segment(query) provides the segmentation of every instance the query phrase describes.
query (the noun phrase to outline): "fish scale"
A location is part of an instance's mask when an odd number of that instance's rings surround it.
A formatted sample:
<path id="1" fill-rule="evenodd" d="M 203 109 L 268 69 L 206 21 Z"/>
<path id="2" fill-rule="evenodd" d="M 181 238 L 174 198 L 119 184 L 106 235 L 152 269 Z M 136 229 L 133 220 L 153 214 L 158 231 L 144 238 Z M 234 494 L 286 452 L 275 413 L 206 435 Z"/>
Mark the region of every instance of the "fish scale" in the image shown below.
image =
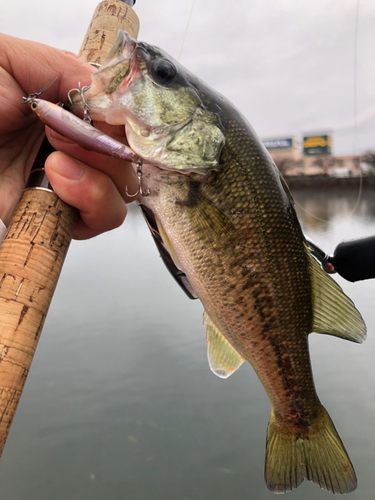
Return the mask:
<path id="1" fill-rule="evenodd" d="M 235 122 L 230 122 L 227 129 L 226 144 L 220 161 L 221 169 L 201 184 L 199 190 L 232 221 L 234 234 L 218 241 L 214 232 L 197 232 L 195 227 L 187 228 L 192 217 L 182 220 L 183 214 L 176 214 L 176 204 L 183 210 L 184 199 L 179 190 L 174 195 L 169 191 L 159 203 L 165 208 L 155 207 L 164 227 L 173 226 L 175 234 L 171 238 L 180 242 L 183 247 L 179 252 L 185 256 L 184 268 L 192 284 L 205 283 L 207 288 L 201 294 L 205 299 L 205 308 L 211 318 L 236 349 L 254 365 L 264 385 L 275 387 L 275 373 L 283 372 L 282 385 L 279 393 L 271 392 L 274 403 L 284 418 L 295 413 L 296 397 L 287 405 L 290 394 L 290 387 L 304 395 L 298 406 L 298 411 L 304 414 L 308 413 L 303 407 L 316 400 L 307 347 L 306 339 L 311 323 L 312 312 L 311 285 L 306 255 L 298 241 L 294 244 L 300 251 L 299 259 L 286 259 L 283 252 L 273 255 L 272 250 L 284 248 L 286 241 L 291 247 L 293 238 L 301 238 L 288 217 L 275 219 L 271 233 L 253 223 L 268 209 L 258 201 L 257 190 L 252 181 L 259 174 L 267 191 L 267 201 L 275 206 L 287 203 L 288 199 L 278 188 L 278 175 L 271 164 L 266 171 L 259 145 L 250 139 L 245 140 L 246 129 Z M 261 258 L 274 233 L 278 233 L 270 248 L 271 257 Z M 287 370 L 283 359 L 283 352 L 290 352 L 292 361 Z M 241 145 L 240 152 L 236 151 L 237 161 L 233 161 L 232 150 Z M 231 212 L 241 208 L 241 217 L 232 217 Z M 243 146 L 247 142 L 253 142 L 253 150 Z M 213 259 L 211 250 L 215 244 L 215 258 Z M 248 207 L 245 211 L 243 206 L 247 201 Z M 254 350 L 253 343 L 256 339 L 257 344 Z M 211 269 L 217 270 L 214 277 Z M 249 274 L 249 266 L 254 268 Z M 232 238 L 236 243 L 233 249 Z M 195 209 L 200 210 L 198 204 Z"/>
<path id="2" fill-rule="evenodd" d="M 136 41 L 121 31 L 112 52 L 116 57 L 108 57 L 98 72 L 92 76 L 92 86 L 84 92 L 92 118 L 124 125 L 130 146 L 144 160 L 139 190 L 149 195 L 141 199 L 153 235 L 157 234 L 158 248 L 163 244 L 163 255 L 168 254 L 168 268 L 181 277 L 180 283 L 201 300 L 205 310 L 208 360 L 212 371 L 221 378 L 227 378 L 246 360 L 250 362 L 265 388 L 272 407 L 267 432 L 265 479 L 269 490 L 278 493 L 290 491 L 306 479 L 333 493 L 348 493 L 356 488 L 356 476 L 350 460 L 330 418 L 315 392 L 308 347 L 308 336 L 312 331 L 336 336 L 361 343 L 367 334 L 363 319 L 352 302 L 314 260 L 300 228 L 288 188 L 261 142 L 244 117 L 222 96 L 207 86 L 160 49 Z M 81 112 L 82 104 L 78 98 L 72 109 Z"/>

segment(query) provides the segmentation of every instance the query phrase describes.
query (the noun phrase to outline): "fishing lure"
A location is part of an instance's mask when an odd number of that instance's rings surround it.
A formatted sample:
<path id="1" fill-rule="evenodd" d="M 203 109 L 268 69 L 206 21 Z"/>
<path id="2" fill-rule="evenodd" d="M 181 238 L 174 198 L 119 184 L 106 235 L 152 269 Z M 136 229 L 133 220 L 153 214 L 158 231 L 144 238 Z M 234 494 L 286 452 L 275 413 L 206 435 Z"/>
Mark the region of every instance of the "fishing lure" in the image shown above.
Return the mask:
<path id="1" fill-rule="evenodd" d="M 52 129 L 65 137 L 70 139 L 85 148 L 106 155 L 136 163 L 141 165 L 141 159 L 132 149 L 97 129 L 90 124 L 87 120 L 83 120 L 69 112 L 60 106 L 50 102 L 36 98 L 34 94 L 24 98 L 23 102 L 29 105 L 30 109 L 38 116 L 40 120 Z"/>

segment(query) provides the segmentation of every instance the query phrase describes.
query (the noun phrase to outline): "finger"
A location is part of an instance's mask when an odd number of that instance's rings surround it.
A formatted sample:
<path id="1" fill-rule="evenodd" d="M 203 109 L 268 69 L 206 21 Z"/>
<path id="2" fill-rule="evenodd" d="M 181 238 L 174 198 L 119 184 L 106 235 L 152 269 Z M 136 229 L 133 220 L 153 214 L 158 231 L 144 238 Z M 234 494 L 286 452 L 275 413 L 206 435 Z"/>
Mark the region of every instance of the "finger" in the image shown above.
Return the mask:
<path id="1" fill-rule="evenodd" d="M 104 155 L 84 149 L 47 127 L 46 128 L 46 133 L 49 140 L 54 148 L 67 154 L 107 174 L 112 180 L 125 201 L 129 203 L 135 200 L 135 197 L 130 197 L 125 193 L 136 193 L 138 186 L 138 181 L 132 163 Z M 124 136 L 121 137 L 116 135 L 116 139 L 124 142 Z M 113 128 L 115 132 L 117 130 Z"/>
<path id="2" fill-rule="evenodd" d="M 81 60 L 72 53 L 53 48 L 46 45 L 0 34 L 0 66 L 13 76 L 23 90 L 28 94 L 38 92 L 57 77 L 57 81 L 48 88 L 43 95 L 45 99 L 54 102 L 67 102 L 67 92 L 81 82 L 82 86 L 91 84 L 91 74 L 97 70 Z M 25 114 L 28 109 L 25 105 Z"/>
<path id="3" fill-rule="evenodd" d="M 22 105 L 22 98 L 25 94 L 25 92 L 20 86 L 13 76 L 8 73 L 1 65 L 0 61 L 0 114 L 1 118 L 0 123 L 0 134 L 2 136 L 11 132 L 27 128 L 38 121 L 34 113 L 30 113 L 28 106 Z"/>
<path id="4" fill-rule="evenodd" d="M 105 174 L 80 161 L 74 159 L 62 152 L 55 152 L 48 157 L 45 166 L 47 176 L 56 193 L 61 199 L 79 210 L 80 220 L 73 235 L 74 239 L 87 239 L 103 232 L 111 230 L 121 225 L 125 218 L 127 211 L 125 202 L 111 179 Z"/>

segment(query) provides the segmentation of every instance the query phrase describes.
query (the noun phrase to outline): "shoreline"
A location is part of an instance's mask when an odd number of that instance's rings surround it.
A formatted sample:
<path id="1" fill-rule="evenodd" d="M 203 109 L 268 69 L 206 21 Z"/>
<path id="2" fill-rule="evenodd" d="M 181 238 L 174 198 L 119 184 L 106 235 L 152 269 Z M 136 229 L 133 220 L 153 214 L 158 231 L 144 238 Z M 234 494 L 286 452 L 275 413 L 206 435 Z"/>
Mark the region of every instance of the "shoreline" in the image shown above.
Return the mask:
<path id="1" fill-rule="evenodd" d="M 361 177 L 357 176 L 353 177 L 333 177 L 326 175 L 311 175 L 309 176 L 284 176 L 285 181 L 290 189 L 312 189 L 321 188 L 325 189 L 336 188 L 358 188 L 361 181 Z M 375 175 L 367 175 L 362 177 L 362 188 L 375 188 Z"/>

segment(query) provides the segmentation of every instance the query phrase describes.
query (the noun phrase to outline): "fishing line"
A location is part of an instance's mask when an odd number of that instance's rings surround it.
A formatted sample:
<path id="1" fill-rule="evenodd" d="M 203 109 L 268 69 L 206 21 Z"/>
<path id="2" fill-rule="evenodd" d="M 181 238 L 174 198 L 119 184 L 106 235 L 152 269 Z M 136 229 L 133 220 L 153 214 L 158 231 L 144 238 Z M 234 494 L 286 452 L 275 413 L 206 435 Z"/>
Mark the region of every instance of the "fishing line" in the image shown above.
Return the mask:
<path id="1" fill-rule="evenodd" d="M 301 205 L 297 202 L 295 198 L 293 197 L 294 204 L 307 215 L 321 222 L 327 223 L 330 221 L 325 219 L 320 218 L 307 210 Z"/>
<path id="2" fill-rule="evenodd" d="M 358 156 L 359 172 L 359 187 L 357 199 L 355 204 L 349 215 L 350 218 L 356 211 L 362 196 L 363 184 L 363 175 L 360 160 L 360 155 L 357 153 L 358 149 L 358 129 L 357 106 L 357 89 L 358 63 L 357 65 L 358 57 L 358 36 L 359 14 L 360 0 L 357 0 L 356 7 L 354 31 L 354 55 L 353 66 L 354 70 L 353 81 L 353 103 L 354 125 L 354 135 L 353 154 Z M 319 221 L 328 223 L 329 221 L 318 217 L 304 209 L 295 199 L 295 206 L 298 206 L 303 212 Z"/>
<path id="3" fill-rule="evenodd" d="M 45 86 L 40 92 L 41 93 L 45 92 L 57 79 L 58 81 L 58 77 L 55 77 L 52 81 Z"/>
<path id="4" fill-rule="evenodd" d="M 186 37 L 189 27 L 192 14 L 194 8 L 195 0 L 193 0 L 192 3 L 189 16 L 184 34 L 182 43 L 179 56 L 178 58 L 178 62 L 180 62 L 181 57 L 185 42 Z"/>
<path id="5" fill-rule="evenodd" d="M 75 71 L 70 74 L 66 75 L 68 76 L 60 77 L 59 80 L 63 80 L 69 78 L 70 78 L 75 75 L 82 66 L 83 65 L 88 63 L 84 61 L 81 61 L 81 62 L 77 67 Z"/>
<path id="6" fill-rule="evenodd" d="M 65 79 L 70 78 L 76 74 L 83 64 L 86 64 L 83 60 L 77 67 L 75 71 L 63 77 L 56 77 L 45 85 L 42 89 L 37 92 L 29 94 L 30 95 L 26 98 L 22 98 L 24 99 L 23 103 L 27 102 L 27 98 L 28 99 L 34 98 L 39 96 L 43 93 L 51 86 L 57 81 L 61 81 Z"/>
<path id="7" fill-rule="evenodd" d="M 356 202 L 354 207 L 350 215 L 353 215 L 357 208 L 361 199 L 362 195 L 363 181 L 363 177 L 360 159 L 360 155 L 357 153 L 358 149 L 358 131 L 357 108 L 357 86 L 358 80 L 357 76 L 358 72 L 358 36 L 359 14 L 360 0 L 357 0 L 356 15 L 355 21 L 354 44 L 354 79 L 353 83 L 354 95 L 354 100 L 353 104 L 354 110 L 354 155 L 358 155 L 358 164 L 360 173 L 359 180 L 360 181 L 358 194 Z"/>

